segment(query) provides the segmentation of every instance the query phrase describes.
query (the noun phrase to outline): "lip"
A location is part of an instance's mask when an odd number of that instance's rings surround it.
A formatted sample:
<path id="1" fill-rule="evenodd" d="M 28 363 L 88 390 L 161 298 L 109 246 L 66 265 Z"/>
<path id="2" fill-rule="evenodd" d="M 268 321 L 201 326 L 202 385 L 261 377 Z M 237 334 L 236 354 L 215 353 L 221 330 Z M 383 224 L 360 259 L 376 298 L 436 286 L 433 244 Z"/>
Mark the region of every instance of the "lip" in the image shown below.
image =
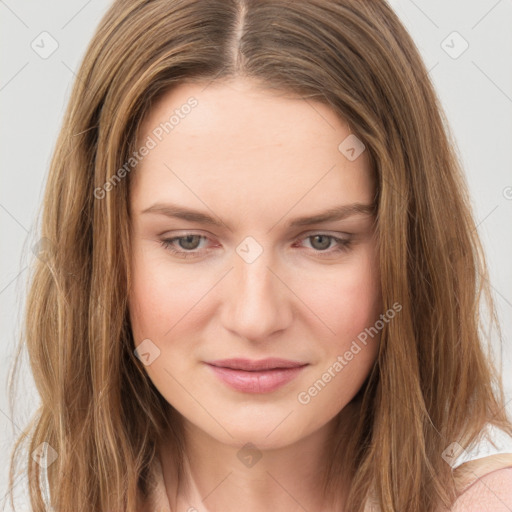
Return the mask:
<path id="1" fill-rule="evenodd" d="M 244 359 L 235 359 L 219 360 L 206 363 L 212 370 L 217 377 L 232 388 L 239 391 L 249 393 L 268 393 L 274 391 L 283 386 L 298 376 L 307 365 L 306 363 L 274 358 L 255 361 Z"/>
<path id="2" fill-rule="evenodd" d="M 287 368 L 294 368 L 306 365 L 306 363 L 290 360 L 279 358 L 270 358 L 259 360 L 253 360 L 241 358 L 233 358 L 229 359 L 224 359 L 206 362 L 209 364 L 214 366 L 238 370 L 252 371 L 256 371 Z"/>

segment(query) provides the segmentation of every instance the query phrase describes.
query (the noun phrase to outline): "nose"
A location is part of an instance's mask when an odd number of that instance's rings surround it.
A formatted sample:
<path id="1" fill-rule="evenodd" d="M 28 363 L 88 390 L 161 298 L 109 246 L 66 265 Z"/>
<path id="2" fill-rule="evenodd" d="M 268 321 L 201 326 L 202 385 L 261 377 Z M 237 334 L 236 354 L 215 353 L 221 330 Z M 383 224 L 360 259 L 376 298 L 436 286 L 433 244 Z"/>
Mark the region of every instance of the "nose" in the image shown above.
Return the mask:
<path id="1" fill-rule="evenodd" d="M 224 327 L 240 337 L 254 341 L 264 341 L 276 332 L 284 330 L 289 324 L 293 317 L 291 298 L 294 294 L 290 291 L 292 287 L 291 283 L 286 283 L 286 277 L 281 275 L 269 250 L 264 250 L 254 261 L 248 262 L 237 253 L 233 254 L 233 269 L 223 288 L 221 318 Z"/>

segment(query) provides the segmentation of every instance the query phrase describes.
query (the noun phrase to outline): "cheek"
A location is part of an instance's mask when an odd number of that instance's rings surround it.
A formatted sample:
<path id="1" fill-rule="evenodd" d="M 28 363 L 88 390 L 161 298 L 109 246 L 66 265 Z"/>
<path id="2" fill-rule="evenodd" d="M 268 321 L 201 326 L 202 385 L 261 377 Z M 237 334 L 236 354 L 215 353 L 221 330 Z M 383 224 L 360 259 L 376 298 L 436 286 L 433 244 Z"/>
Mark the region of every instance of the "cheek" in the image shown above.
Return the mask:
<path id="1" fill-rule="evenodd" d="M 194 315 L 197 311 L 198 300 L 204 293 L 205 287 L 178 272 L 170 272 L 170 265 L 149 256 L 135 260 L 132 275 L 132 288 L 129 295 L 129 311 L 135 349 L 140 347 L 149 348 L 151 358 L 145 369 L 152 382 L 169 403 L 173 403 L 180 394 L 180 387 L 170 374 L 179 373 L 187 373 L 189 360 L 187 356 L 194 350 L 195 342 L 194 329 L 200 330 L 200 326 L 194 322 Z"/>
<path id="2" fill-rule="evenodd" d="M 298 396 L 300 404 L 313 403 L 312 408 L 305 408 L 308 412 L 324 410 L 327 415 L 333 416 L 348 403 L 361 387 L 375 362 L 378 353 L 380 338 L 380 330 L 373 329 L 381 314 L 381 299 L 380 276 L 377 264 L 369 252 L 361 254 L 351 262 L 337 267 L 327 279 L 318 280 L 308 279 L 310 293 L 308 306 L 315 311 L 329 329 L 318 327 L 317 347 L 321 361 L 309 377 L 302 394 Z M 307 287 L 301 291 L 306 297 Z"/>
<path id="3" fill-rule="evenodd" d="M 361 260 L 358 264 L 337 272 L 336 279 L 331 280 L 329 285 L 323 287 L 324 294 L 315 293 L 312 309 L 322 311 L 322 319 L 332 332 L 317 337 L 318 347 L 321 351 L 321 361 L 308 376 L 297 398 L 312 423 L 318 421 L 318 417 L 331 418 L 347 405 L 360 389 L 374 364 L 378 353 L 380 338 L 380 330 L 374 327 L 382 312 L 379 274 L 376 267 L 368 261 Z"/>
<path id="4" fill-rule="evenodd" d="M 303 275 L 297 293 L 328 329 L 322 339 L 330 346 L 340 349 L 348 342 L 366 328 L 374 324 L 381 312 L 381 296 L 379 272 L 377 266 L 367 253 L 362 253 L 346 264 L 333 266 L 322 274 L 316 273 L 309 275 Z"/>
<path id="5" fill-rule="evenodd" d="M 171 328 L 182 319 L 186 321 L 186 316 L 194 308 L 205 291 L 205 284 L 196 279 L 188 272 L 177 272 L 162 255 L 153 256 L 149 253 L 145 255 L 139 253 L 135 256 L 132 268 L 132 288 L 129 299 L 129 305 L 133 331 L 136 343 L 139 339 L 153 337 L 158 340 L 163 340 Z"/>
<path id="6" fill-rule="evenodd" d="M 343 283 L 333 293 L 338 295 L 333 296 L 331 302 L 332 306 L 327 310 L 338 334 L 345 341 L 349 338 L 351 339 L 357 336 L 366 328 L 374 324 L 377 319 L 380 312 L 380 289 L 378 281 L 372 278 L 371 272 L 369 269 L 365 272 L 362 271 L 358 274 L 354 273 Z"/>
<path id="7" fill-rule="evenodd" d="M 133 275 L 133 284 L 129 300 L 129 305 L 133 331 L 136 344 L 143 338 L 158 338 L 161 334 L 170 328 L 171 317 L 169 313 L 173 310 L 172 298 L 173 294 L 165 293 L 165 288 L 164 281 L 156 278 L 157 273 L 148 271 L 148 266 L 139 265 Z"/>

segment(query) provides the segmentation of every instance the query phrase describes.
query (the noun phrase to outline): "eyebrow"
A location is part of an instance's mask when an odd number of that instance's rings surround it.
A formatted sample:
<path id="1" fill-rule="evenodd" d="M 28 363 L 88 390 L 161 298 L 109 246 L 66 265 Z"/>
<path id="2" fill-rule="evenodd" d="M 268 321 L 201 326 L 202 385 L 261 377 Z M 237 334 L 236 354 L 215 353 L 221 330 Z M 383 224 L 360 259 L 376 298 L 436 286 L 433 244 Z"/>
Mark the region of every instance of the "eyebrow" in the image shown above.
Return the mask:
<path id="1" fill-rule="evenodd" d="M 298 217 L 288 222 L 286 225 L 287 229 L 301 227 L 333 221 L 338 221 L 356 215 L 374 215 L 376 211 L 376 204 L 351 203 L 353 204 L 340 205 L 313 215 Z M 218 227 L 226 226 L 223 222 L 208 214 L 200 211 L 169 203 L 156 203 L 140 212 L 144 214 L 150 213 L 163 215 L 168 217 L 181 219 L 187 221 L 201 223 Z"/>

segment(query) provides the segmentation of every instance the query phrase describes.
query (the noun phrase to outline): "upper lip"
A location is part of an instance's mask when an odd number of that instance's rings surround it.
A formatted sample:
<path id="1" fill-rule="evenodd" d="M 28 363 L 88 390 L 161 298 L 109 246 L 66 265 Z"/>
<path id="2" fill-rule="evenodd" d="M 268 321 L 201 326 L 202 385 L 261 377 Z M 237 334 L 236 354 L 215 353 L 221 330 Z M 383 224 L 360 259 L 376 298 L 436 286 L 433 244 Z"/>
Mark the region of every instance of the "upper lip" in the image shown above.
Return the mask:
<path id="1" fill-rule="evenodd" d="M 278 358 L 270 358 L 259 360 L 252 360 L 240 358 L 235 358 L 231 359 L 225 359 L 206 362 L 208 364 L 219 367 L 249 371 L 268 370 L 282 368 L 294 368 L 303 366 L 307 364 L 302 362 L 295 361 Z"/>

